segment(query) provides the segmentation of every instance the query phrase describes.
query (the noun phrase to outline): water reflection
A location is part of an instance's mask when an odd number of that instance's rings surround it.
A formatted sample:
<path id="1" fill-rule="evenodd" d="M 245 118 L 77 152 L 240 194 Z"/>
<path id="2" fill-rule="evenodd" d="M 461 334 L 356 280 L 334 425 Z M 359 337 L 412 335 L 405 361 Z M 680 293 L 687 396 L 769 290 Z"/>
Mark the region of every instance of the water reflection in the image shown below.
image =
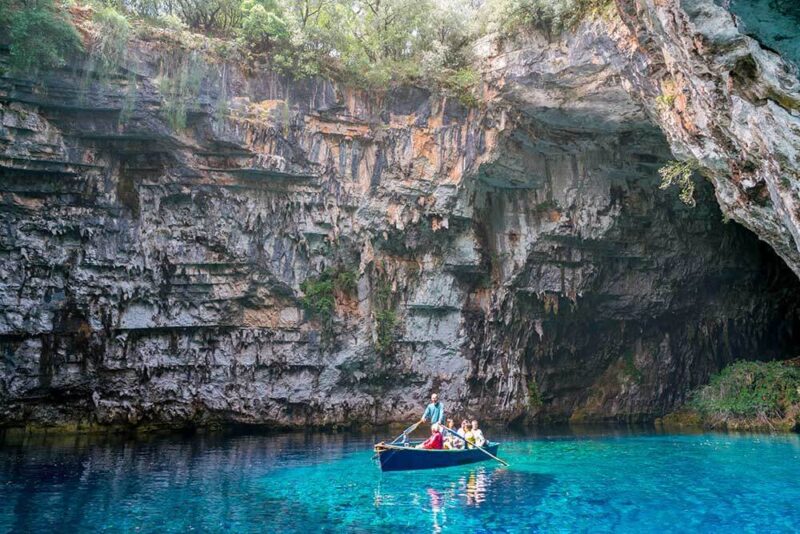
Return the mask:
<path id="1" fill-rule="evenodd" d="M 488 463 L 475 466 L 450 468 L 438 471 L 424 471 L 383 474 L 375 488 L 372 504 L 380 512 L 387 511 L 391 514 L 399 514 L 411 509 L 414 514 L 426 514 L 431 532 L 451 531 L 465 522 L 481 525 L 483 515 L 487 512 L 495 516 L 502 513 L 511 522 L 525 522 L 525 513 L 519 503 L 525 503 L 525 507 L 535 507 L 543 498 L 556 479 L 553 475 L 523 470 L 516 471 Z"/>
<path id="2" fill-rule="evenodd" d="M 478 506 L 485 501 L 485 497 L 488 483 L 488 480 L 485 469 L 480 468 L 470 472 L 465 485 L 466 504 L 469 506 L 473 505 Z"/>
<path id="3" fill-rule="evenodd" d="M 673 435 L 600 429 L 580 435 L 560 431 L 532 439 L 509 439 L 498 431 L 492 435 L 503 442 L 500 454 L 513 464 L 507 469 L 490 462 L 441 470 L 383 473 L 370 461 L 375 436 L 339 434 L 223 435 L 131 439 L 74 437 L 60 440 L 42 439 L 0 444 L 0 532 L 82 531 L 229 531 L 233 532 L 382 531 L 508 531 L 631 530 L 644 523 L 673 531 L 690 517 L 689 531 L 710 525 L 735 531 L 764 524 L 789 530 L 800 521 L 796 503 L 800 496 L 796 481 L 800 475 L 800 449 L 797 435 Z"/>

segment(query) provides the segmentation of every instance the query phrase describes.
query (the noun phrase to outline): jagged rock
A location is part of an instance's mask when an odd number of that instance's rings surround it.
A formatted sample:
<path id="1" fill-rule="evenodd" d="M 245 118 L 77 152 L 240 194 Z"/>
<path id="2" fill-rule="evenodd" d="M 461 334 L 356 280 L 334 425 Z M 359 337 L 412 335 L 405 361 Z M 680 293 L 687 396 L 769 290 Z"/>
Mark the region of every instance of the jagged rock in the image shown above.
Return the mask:
<path id="1" fill-rule="evenodd" d="M 748 228 L 773 247 L 795 273 L 800 275 L 800 207 L 797 200 L 800 193 L 800 84 L 796 66 L 741 32 L 734 15 L 711 0 L 620 0 L 618 4 L 626 25 L 616 33 L 621 50 L 630 57 L 625 75 L 630 88 L 650 108 L 651 114 L 667 136 L 673 151 L 683 159 L 695 159 L 714 185 L 717 200 L 725 214 Z M 775 12 L 776 26 L 781 15 Z"/>
<path id="2" fill-rule="evenodd" d="M 134 43 L 136 86 L 132 109 L 123 113 L 132 90 L 128 76 L 82 90 L 80 69 L 50 73 L 43 93 L 26 81 L 6 76 L 1 80 L 0 242 L 0 424 L 198 424 L 221 421 L 283 425 L 377 423 L 414 419 L 430 389 L 439 390 L 452 412 L 502 420 L 647 419 L 669 412 L 712 371 L 737 358 L 784 357 L 797 342 L 799 281 L 750 231 L 724 222 L 709 187 L 699 187 L 697 208 L 684 207 L 671 191 L 659 191 L 657 171 L 679 136 L 662 123 L 668 138 L 653 124 L 651 58 L 657 47 L 644 48 L 633 36 L 637 17 L 626 22 L 594 22 L 555 43 L 536 36 L 503 48 L 489 38 L 477 46 L 486 73 L 482 107 L 474 109 L 416 87 L 369 95 L 321 80 L 293 81 L 263 70 L 245 74 L 233 61 L 204 65 L 202 89 L 186 116 L 186 128 L 174 129 L 155 81 L 166 52 L 148 40 Z M 325 272 L 356 272 L 356 288 L 334 288 L 335 311 L 331 320 L 303 311 L 301 283 Z"/>

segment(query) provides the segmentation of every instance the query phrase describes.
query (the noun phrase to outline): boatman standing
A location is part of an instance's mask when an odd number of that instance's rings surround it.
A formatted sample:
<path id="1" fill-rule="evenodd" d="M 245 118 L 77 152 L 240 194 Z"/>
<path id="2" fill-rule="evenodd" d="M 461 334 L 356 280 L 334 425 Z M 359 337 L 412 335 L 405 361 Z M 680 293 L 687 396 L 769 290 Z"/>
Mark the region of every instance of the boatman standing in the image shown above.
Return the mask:
<path id="1" fill-rule="evenodd" d="M 443 404 L 439 402 L 437 393 L 433 393 L 431 396 L 431 403 L 427 405 L 420 422 L 421 423 L 428 421 L 433 425 L 434 424 L 443 425 L 445 421 L 445 416 Z"/>

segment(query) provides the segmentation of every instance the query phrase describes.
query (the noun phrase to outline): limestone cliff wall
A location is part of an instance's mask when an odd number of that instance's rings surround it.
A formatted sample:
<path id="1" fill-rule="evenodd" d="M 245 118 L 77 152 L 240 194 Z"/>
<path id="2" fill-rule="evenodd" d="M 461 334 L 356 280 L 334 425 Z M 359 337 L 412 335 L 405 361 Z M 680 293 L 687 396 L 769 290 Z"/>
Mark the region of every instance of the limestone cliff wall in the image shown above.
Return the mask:
<path id="1" fill-rule="evenodd" d="M 430 390 L 437 389 L 456 413 L 506 420 L 645 420 L 669 411 L 711 372 L 736 359 L 787 356 L 798 340 L 797 279 L 770 249 L 737 223 L 724 224 L 711 187 L 700 187 L 697 208 L 683 206 L 672 191 L 659 191 L 657 170 L 670 156 L 671 129 L 666 137 L 654 123 L 644 84 L 633 92 L 631 56 L 646 64 L 644 51 L 628 56 L 629 26 L 596 22 L 556 43 L 534 36 L 510 46 L 488 40 L 477 45 L 485 78 L 478 110 L 414 87 L 367 95 L 324 80 L 295 81 L 196 51 L 179 50 L 155 37 L 134 42 L 130 71 L 108 80 L 93 80 L 77 64 L 34 81 L 6 74 L 0 81 L 0 203 L 0 422 L 4 424 L 198 424 L 223 420 L 280 425 L 378 423 L 413 419 Z M 327 270 L 356 272 L 356 289 L 336 290 L 332 325 L 303 309 L 301 284 Z M 175 122 L 175 103 L 162 92 L 165 69 L 190 65 L 201 78 L 182 125 Z M 398 317 L 392 344 L 381 343 L 386 313 Z"/>
<path id="2" fill-rule="evenodd" d="M 721 5 L 711 0 L 621 0 L 617 3 L 625 27 L 614 29 L 620 52 L 628 60 L 623 76 L 629 89 L 649 108 L 651 115 L 665 133 L 673 151 L 682 159 L 694 161 L 714 186 L 716 198 L 725 214 L 750 229 L 774 248 L 796 274 L 800 275 L 800 211 L 797 204 L 800 191 L 800 86 L 791 31 L 796 31 L 796 13 L 790 18 L 795 7 L 778 2 L 771 8 L 764 2 L 747 3 L 758 15 L 757 30 L 768 23 L 763 19 L 771 12 L 771 28 L 792 28 L 781 41 L 789 55 L 785 59 L 766 43 L 775 42 L 772 34 L 748 34 L 748 23 Z"/>

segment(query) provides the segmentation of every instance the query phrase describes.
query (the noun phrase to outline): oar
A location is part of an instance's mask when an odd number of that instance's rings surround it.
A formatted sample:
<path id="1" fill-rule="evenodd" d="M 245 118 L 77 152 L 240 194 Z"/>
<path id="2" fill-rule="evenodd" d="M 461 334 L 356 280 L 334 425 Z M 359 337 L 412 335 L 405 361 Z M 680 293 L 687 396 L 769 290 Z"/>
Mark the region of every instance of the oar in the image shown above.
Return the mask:
<path id="1" fill-rule="evenodd" d="M 499 462 L 507 467 L 511 466 L 509 463 L 499 458 L 476 444 L 471 444 L 463 437 L 456 432 L 444 426 L 440 425 L 444 430 L 464 441 L 465 447 L 472 446 L 476 448 L 491 458 Z"/>
<path id="2" fill-rule="evenodd" d="M 390 444 L 394 444 L 395 443 L 404 436 L 414 431 L 418 427 L 421 422 L 422 421 L 418 421 L 412 425 L 405 430 L 405 431 L 390 442 Z"/>
<path id="3" fill-rule="evenodd" d="M 394 444 L 395 443 L 404 436 L 412 432 L 420 425 L 421 421 L 418 421 L 409 427 L 405 430 L 398 436 L 391 441 L 390 444 Z M 381 446 L 379 444 L 375 446 L 376 448 L 376 454 L 372 458 L 374 461 L 378 456 L 377 451 L 377 447 Z"/>

